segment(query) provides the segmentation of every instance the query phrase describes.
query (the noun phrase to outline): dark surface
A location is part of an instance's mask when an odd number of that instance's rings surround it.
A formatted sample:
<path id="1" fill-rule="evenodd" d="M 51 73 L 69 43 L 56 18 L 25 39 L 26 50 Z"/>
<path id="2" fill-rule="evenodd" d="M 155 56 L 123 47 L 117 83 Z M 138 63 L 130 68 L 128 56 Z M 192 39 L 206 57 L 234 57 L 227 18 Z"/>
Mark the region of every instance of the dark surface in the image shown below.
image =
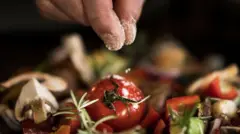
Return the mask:
<path id="1" fill-rule="evenodd" d="M 237 53 L 232 50 L 238 50 L 238 45 L 240 42 L 240 4 L 235 3 L 238 1 L 230 0 L 185 0 L 181 1 L 177 0 L 148 0 L 145 5 L 143 14 L 138 24 L 139 31 L 145 30 L 148 34 L 151 41 L 167 33 L 172 35 L 183 42 L 187 48 L 189 48 L 191 52 L 201 58 L 203 56 L 211 52 L 219 52 L 225 55 L 229 62 L 240 62 Z M 83 37 L 89 51 L 90 50 L 101 47 L 102 42 L 90 28 L 86 28 L 79 25 L 62 24 L 54 21 L 46 20 L 40 17 L 35 6 L 34 0 L 1 0 L 0 5 L 0 39 L 1 43 L 0 48 L 0 54 L 2 61 L 0 68 L 1 75 L 0 80 L 5 79 L 21 66 L 28 65 L 33 65 L 37 64 L 45 58 L 48 52 L 58 45 L 60 44 L 60 37 L 67 33 L 74 32 L 79 32 Z"/>

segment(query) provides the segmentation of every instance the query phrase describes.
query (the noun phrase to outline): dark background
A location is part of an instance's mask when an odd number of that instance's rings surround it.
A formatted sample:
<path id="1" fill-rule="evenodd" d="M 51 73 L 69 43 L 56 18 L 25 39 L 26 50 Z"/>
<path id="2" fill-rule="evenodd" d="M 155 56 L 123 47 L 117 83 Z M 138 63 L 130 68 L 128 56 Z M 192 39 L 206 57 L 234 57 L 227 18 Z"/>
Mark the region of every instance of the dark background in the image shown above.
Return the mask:
<path id="1" fill-rule="evenodd" d="M 147 0 L 143 12 L 143 14 L 138 24 L 139 31 L 146 31 L 149 36 L 149 40 L 153 40 L 167 33 L 172 35 L 176 38 L 183 42 L 188 49 L 194 54 L 200 58 L 209 53 L 219 53 L 224 54 L 229 62 L 235 62 L 240 63 L 238 48 L 240 41 L 240 2 L 236 0 L 159 0 Z M 87 49 L 91 50 L 100 47 L 102 42 L 90 28 L 82 27 L 79 25 L 64 24 L 44 19 L 39 16 L 34 0 L 0 0 L 0 55 L 2 61 L 0 65 L 0 80 L 5 79 L 20 67 L 23 66 L 36 65 L 46 57 L 47 53 L 60 43 L 60 37 L 71 32 L 79 32 L 83 37 L 87 45 Z"/>

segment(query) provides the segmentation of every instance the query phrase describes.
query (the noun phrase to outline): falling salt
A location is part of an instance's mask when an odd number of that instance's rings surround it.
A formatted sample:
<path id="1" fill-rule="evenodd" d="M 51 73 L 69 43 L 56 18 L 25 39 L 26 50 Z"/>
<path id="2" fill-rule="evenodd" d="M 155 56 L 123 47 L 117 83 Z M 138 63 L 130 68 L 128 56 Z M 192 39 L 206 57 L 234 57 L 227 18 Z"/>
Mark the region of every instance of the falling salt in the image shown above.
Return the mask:
<path id="1" fill-rule="evenodd" d="M 127 68 L 125 71 L 125 73 L 129 73 L 131 70 L 131 68 Z"/>
<path id="2" fill-rule="evenodd" d="M 118 75 L 113 75 L 113 77 L 114 79 L 123 80 L 124 78 Z"/>

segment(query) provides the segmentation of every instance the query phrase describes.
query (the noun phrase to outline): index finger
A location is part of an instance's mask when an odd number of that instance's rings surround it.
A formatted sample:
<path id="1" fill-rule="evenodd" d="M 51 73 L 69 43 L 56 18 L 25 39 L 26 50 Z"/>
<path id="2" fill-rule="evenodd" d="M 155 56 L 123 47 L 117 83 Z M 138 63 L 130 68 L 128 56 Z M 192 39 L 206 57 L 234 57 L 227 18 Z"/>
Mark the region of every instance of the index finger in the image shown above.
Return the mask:
<path id="1" fill-rule="evenodd" d="M 125 38 L 125 34 L 122 26 L 119 19 L 113 10 L 113 5 L 112 0 L 83 0 L 85 10 L 85 14 L 86 13 L 91 26 L 94 30 L 102 39 L 107 47 L 111 50 L 117 50 L 121 49 L 124 44 Z"/>
<path id="2" fill-rule="evenodd" d="M 135 40 L 136 32 L 137 32 L 136 23 L 138 20 L 141 14 L 143 5 L 144 4 L 144 0 L 116 0 L 115 3 L 114 8 L 121 22 L 125 32 L 125 39 L 126 37 L 125 44 L 127 45 L 131 44 Z"/>

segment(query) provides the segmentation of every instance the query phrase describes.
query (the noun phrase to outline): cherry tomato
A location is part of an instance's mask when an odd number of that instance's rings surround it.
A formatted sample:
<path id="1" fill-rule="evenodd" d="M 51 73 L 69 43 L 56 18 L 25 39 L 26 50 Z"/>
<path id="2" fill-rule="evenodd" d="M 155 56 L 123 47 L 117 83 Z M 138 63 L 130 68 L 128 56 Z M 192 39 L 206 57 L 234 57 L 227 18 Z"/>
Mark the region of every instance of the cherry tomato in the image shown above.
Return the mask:
<path id="1" fill-rule="evenodd" d="M 113 133 L 113 130 L 110 126 L 103 123 L 99 124 L 96 128 L 97 130 L 101 132 L 105 132 L 106 131 L 108 133 Z"/>
<path id="2" fill-rule="evenodd" d="M 134 106 L 130 101 L 138 102 L 145 98 L 141 90 L 138 88 L 131 82 L 122 77 L 117 75 L 114 75 L 103 79 L 94 85 L 88 95 L 88 99 L 91 100 L 99 99 L 100 100 L 86 108 L 89 114 L 94 121 L 98 120 L 106 116 L 112 115 L 116 115 L 117 117 L 118 118 L 108 121 L 104 122 L 113 128 L 117 132 L 131 128 L 135 126 L 140 123 L 141 119 L 144 114 L 145 107 L 145 103 L 143 102 Z"/>

